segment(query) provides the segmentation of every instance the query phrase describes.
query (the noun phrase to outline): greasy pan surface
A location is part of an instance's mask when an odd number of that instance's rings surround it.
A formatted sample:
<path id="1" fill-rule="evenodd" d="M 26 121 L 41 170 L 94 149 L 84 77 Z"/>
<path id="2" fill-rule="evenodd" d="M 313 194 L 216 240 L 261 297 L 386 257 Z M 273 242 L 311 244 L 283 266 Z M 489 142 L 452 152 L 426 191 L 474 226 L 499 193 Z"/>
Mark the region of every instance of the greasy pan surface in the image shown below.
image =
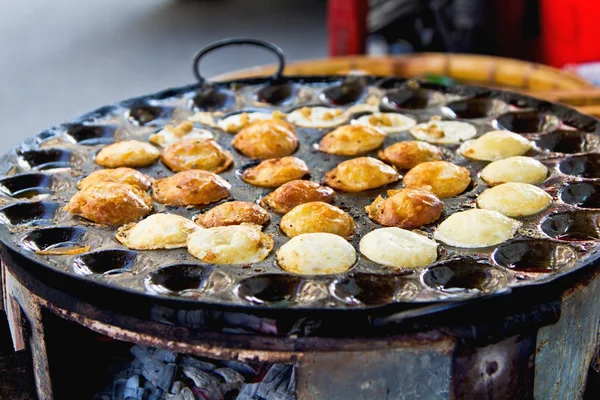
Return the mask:
<path id="1" fill-rule="evenodd" d="M 1 202 L 0 240 L 9 248 L 74 285 L 92 285 L 122 291 L 197 307 L 205 305 L 240 308 L 323 310 L 360 310 L 384 307 L 416 308 L 437 303 L 442 307 L 501 294 L 510 296 L 515 289 L 523 293 L 533 287 L 550 287 L 573 273 L 595 265 L 600 237 L 597 219 L 600 206 L 600 168 L 598 120 L 568 108 L 508 92 L 461 85 L 446 87 L 422 84 L 420 89 L 402 79 L 373 77 L 314 77 L 285 77 L 283 91 L 260 91 L 271 84 L 270 79 L 255 79 L 215 84 L 214 88 L 232 98 L 196 98 L 207 91 L 196 86 L 177 88 L 105 107 L 40 133 L 2 157 Z M 356 231 L 349 241 L 357 251 L 357 263 L 346 273 L 313 277 L 288 274 L 276 264 L 275 253 L 288 239 L 279 229 L 280 216 L 270 211 L 271 220 L 264 231 L 274 236 L 275 248 L 264 261 L 247 266 L 204 264 L 183 249 L 143 251 L 128 250 L 114 239 L 115 228 L 100 226 L 71 215 L 62 209 L 77 190 L 77 180 L 100 168 L 92 158 L 107 143 L 130 139 L 145 141 L 165 124 L 182 122 L 198 111 L 198 104 L 226 115 L 244 110 L 288 112 L 304 105 L 336 106 L 344 109 L 376 99 L 383 111 L 398 112 L 424 123 L 435 115 L 467 122 L 476 127 L 478 136 L 494 129 L 509 129 L 537 143 L 526 155 L 542 161 L 551 173 L 540 186 L 553 197 L 553 204 L 539 215 L 518 219 L 523 223 L 513 240 L 496 247 L 477 249 L 454 248 L 440 243 L 437 262 L 426 268 L 407 270 L 386 268 L 365 258 L 357 249 L 361 237 L 379 226 L 369 219 L 364 209 L 378 195 L 402 186 L 402 180 L 381 188 L 359 193 L 337 193 L 333 204 L 348 212 L 355 219 Z M 154 202 L 154 212 L 166 212 L 190 218 L 223 202 L 233 200 L 256 202 L 273 190 L 251 186 L 240 179 L 242 170 L 257 163 L 232 148 L 233 135 L 211 126 L 195 125 L 211 131 L 220 145 L 234 155 L 234 166 L 219 174 L 232 185 L 230 198 L 201 208 L 169 207 Z M 430 237 L 437 225 L 453 213 L 474 208 L 476 196 L 488 187 L 478 174 L 489 163 L 467 160 L 457 152 L 458 145 L 442 145 L 446 160 L 469 169 L 473 183 L 461 195 L 444 200 L 445 209 L 440 220 L 419 229 Z M 314 146 L 323 135 L 336 128 L 316 129 L 295 127 L 300 145 L 293 155 L 305 161 L 311 169 L 310 180 L 322 183 L 325 173 L 350 157 L 330 155 L 317 151 Z M 138 170 L 157 179 L 174 174 L 160 162 Z M 81 254 L 65 255 L 38 254 L 35 249 L 61 249 L 70 245 Z M 413 138 L 407 131 L 388 135 L 383 146 Z M 342 84 L 352 86 L 342 97 L 329 88 Z M 259 99 L 277 101 L 277 106 Z M 367 155 L 377 158 L 377 150 Z"/>

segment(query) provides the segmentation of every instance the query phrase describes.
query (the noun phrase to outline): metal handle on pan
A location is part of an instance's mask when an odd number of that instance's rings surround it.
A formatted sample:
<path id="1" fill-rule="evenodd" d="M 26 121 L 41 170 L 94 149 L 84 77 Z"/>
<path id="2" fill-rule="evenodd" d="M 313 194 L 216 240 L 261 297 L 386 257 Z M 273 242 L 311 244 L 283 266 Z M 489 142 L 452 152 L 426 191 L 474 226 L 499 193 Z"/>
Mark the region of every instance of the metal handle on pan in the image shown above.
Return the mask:
<path id="1" fill-rule="evenodd" d="M 278 60 L 278 68 L 271 79 L 274 81 L 278 81 L 281 77 L 285 66 L 285 58 L 282 49 L 271 43 L 262 40 L 249 38 L 232 38 L 215 42 L 205 47 L 196 54 L 193 59 L 193 71 L 194 75 L 201 85 L 207 84 L 207 81 L 202 75 L 200 71 L 200 62 L 203 57 L 214 50 L 224 47 L 234 45 L 252 45 L 264 48 L 270 51 L 276 55 Z"/>

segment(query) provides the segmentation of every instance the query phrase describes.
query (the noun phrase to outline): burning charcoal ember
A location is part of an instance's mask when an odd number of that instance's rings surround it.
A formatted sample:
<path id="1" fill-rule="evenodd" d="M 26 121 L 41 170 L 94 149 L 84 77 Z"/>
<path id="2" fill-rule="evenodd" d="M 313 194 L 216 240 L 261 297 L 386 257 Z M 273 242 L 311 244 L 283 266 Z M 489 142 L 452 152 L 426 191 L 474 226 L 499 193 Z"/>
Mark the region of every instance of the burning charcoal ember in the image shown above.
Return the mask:
<path id="1" fill-rule="evenodd" d="M 198 388 L 215 388 L 219 385 L 219 380 L 213 376 L 206 372 L 200 370 L 192 366 L 184 365 L 182 369 L 184 375 L 191 379 Z"/>
<path id="2" fill-rule="evenodd" d="M 222 364 L 229 368 L 230 368 L 245 376 L 254 376 L 259 373 L 259 369 L 246 363 L 239 361 L 231 360 L 233 361 L 222 361 Z"/>
<path id="3" fill-rule="evenodd" d="M 163 349 L 156 349 L 154 356 L 155 359 L 166 363 L 173 363 L 176 361 L 178 354 L 169 350 Z"/>
<path id="4" fill-rule="evenodd" d="M 216 369 L 215 365 L 211 363 L 199 360 L 198 359 L 194 357 L 189 355 L 184 355 L 181 360 L 180 365 L 185 365 L 193 367 L 202 371 L 208 372 Z"/>
<path id="5" fill-rule="evenodd" d="M 156 386 L 160 388 L 165 391 L 167 391 L 170 389 L 176 374 L 178 368 L 176 364 L 172 363 L 167 364 L 163 364 L 164 366 L 159 372 L 158 374 Z"/>

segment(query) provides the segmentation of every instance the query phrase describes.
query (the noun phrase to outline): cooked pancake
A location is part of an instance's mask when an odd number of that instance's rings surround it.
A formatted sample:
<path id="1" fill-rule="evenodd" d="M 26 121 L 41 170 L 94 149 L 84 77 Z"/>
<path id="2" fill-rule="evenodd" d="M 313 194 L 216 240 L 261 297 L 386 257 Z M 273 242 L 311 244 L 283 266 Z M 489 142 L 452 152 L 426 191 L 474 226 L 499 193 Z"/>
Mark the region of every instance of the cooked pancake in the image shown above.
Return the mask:
<path id="1" fill-rule="evenodd" d="M 299 205 L 283 216 L 280 223 L 280 229 L 289 237 L 293 237 L 307 233 L 325 232 L 335 234 L 347 238 L 353 234 L 355 225 L 352 217 L 338 208 L 323 202 L 310 202 Z"/>
<path id="2" fill-rule="evenodd" d="M 134 186 L 122 183 L 110 182 L 99 182 L 101 183 L 92 184 L 75 194 L 64 209 L 72 214 L 77 215 L 97 223 L 107 225 L 122 225 L 128 223 L 137 221 L 149 214 L 152 209 L 152 200 L 146 192 Z"/>
<path id="3" fill-rule="evenodd" d="M 459 150 L 461 154 L 470 159 L 486 161 L 493 161 L 515 156 L 519 156 L 528 152 L 532 147 L 532 143 L 521 135 L 506 131 L 491 131 L 474 140 L 468 141 L 461 145 Z"/>
<path id="4" fill-rule="evenodd" d="M 280 267 L 289 272 L 302 275 L 320 275 L 341 273 L 350 269 L 356 260 L 356 253 L 351 244 L 338 235 L 327 233 L 307 233 L 295 237 L 280 247 L 277 253 L 277 261 Z"/>
<path id="5" fill-rule="evenodd" d="M 536 185 L 544 181 L 548 175 L 548 170 L 546 166 L 539 161 L 529 157 L 516 156 L 492 162 L 481 171 L 481 178 L 491 186 L 509 182 L 518 182 Z"/>
<path id="6" fill-rule="evenodd" d="M 220 200 L 229 196 L 231 185 L 223 178 L 211 172 L 199 170 L 191 170 L 180 172 L 170 177 L 157 180 L 152 184 L 153 194 L 153 198 L 158 202 L 166 205 L 177 206 L 200 205 L 208 204 Z"/>
<path id="7" fill-rule="evenodd" d="M 137 223 L 128 224 L 119 228 L 115 236 L 118 241 L 130 249 L 144 250 L 167 249 L 185 247 L 187 238 L 189 234 L 200 228 L 190 220 L 181 216 L 170 214 L 154 214 Z"/>
<path id="8" fill-rule="evenodd" d="M 270 219 L 268 212 L 258 205 L 254 203 L 239 201 L 231 201 L 216 206 L 205 213 L 197 216 L 194 221 L 199 225 L 205 228 L 220 226 L 239 225 L 243 223 L 247 223 L 257 225 L 266 225 Z"/>
<path id="9" fill-rule="evenodd" d="M 227 132 L 232 133 L 236 133 L 252 123 L 259 121 L 268 120 L 273 118 L 272 113 L 260 112 L 244 112 L 231 115 L 225 118 L 218 121 L 217 125 L 222 129 Z"/>
<path id="10" fill-rule="evenodd" d="M 310 169 L 304 161 L 295 157 L 290 156 L 286 157 L 265 160 L 253 167 L 247 168 L 242 175 L 242 179 L 246 182 L 255 186 L 266 187 L 276 187 L 293 180 L 301 179 L 310 173 Z"/>
<path id="11" fill-rule="evenodd" d="M 215 227 L 206 229 L 200 229 L 188 236 L 187 243 L 188 250 L 190 254 L 206 263 L 217 264 L 248 264 L 258 262 L 264 260 L 273 248 L 274 242 L 270 236 L 262 232 L 260 226 L 249 224 L 244 224 L 240 225 L 235 225 Z"/>
<path id="12" fill-rule="evenodd" d="M 491 210 L 499 212 L 509 217 L 522 217 L 536 214 L 546 209 L 552 203 L 552 197 L 543 190 L 535 186 L 529 184 L 516 182 L 510 182 L 487 189 L 477 197 L 477 203 L 479 208 Z"/>
<path id="13" fill-rule="evenodd" d="M 381 225 L 406 229 L 413 229 L 428 224 L 437 220 L 443 211 L 444 205 L 436 195 L 428 191 L 424 190 L 412 189 L 405 188 L 398 190 L 392 190 L 388 191 L 388 198 L 384 199 L 382 196 L 378 196 L 370 206 L 365 207 L 370 218 Z"/>
<path id="14" fill-rule="evenodd" d="M 221 112 L 213 112 L 215 113 L 207 112 L 197 112 L 188 118 L 188 122 L 189 121 L 212 127 L 216 127 L 219 126 L 215 123 L 214 116 L 221 116 L 224 114 Z"/>
<path id="15" fill-rule="evenodd" d="M 344 125 L 326 134 L 319 142 L 319 150 L 330 154 L 352 156 L 365 154 L 380 147 L 383 143 L 386 136 L 384 132 L 376 128 L 360 125 Z"/>
<path id="16" fill-rule="evenodd" d="M 379 151 L 378 156 L 384 161 L 393 165 L 399 169 L 410 169 L 421 163 L 431 161 L 438 161 L 443 159 L 443 153 L 439 148 L 426 142 L 418 141 L 406 141 L 395 143 L 388 147 Z"/>
<path id="17" fill-rule="evenodd" d="M 433 119 L 429 122 L 420 124 L 410 129 L 410 132 L 416 139 L 438 144 L 453 144 L 473 138 L 478 133 L 475 127 L 469 123 L 457 121 L 442 121 L 438 119 Z"/>
<path id="18" fill-rule="evenodd" d="M 234 138 L 232 142 L 232 146 L 248 157 L 259 159 L 267 159 L 288 156 L 296 150 L 298 143 L 294 127 L 285 121 L 278 119 L 271 119 L 269 120 L 256 122 L 242 129 Z"/>
<path id="19" fill-rule="evenodd" d="M 388 267 L 399 268 L 415 268 L 428 266 L 436 261 L 437 257 L 437 243 L 419 234 L 406 230 L 395 227 L 380 228 L 366 234 L 361 240 L 359 246 L 361 253 L 370 260 Z"/>
<path id="20" fill-rule="evenodd" d="M 504 242 L 512 238 L 521 224 L 516 220 L 507 217 L 498 212 L 494 211 L 479 209 L 473 209 L 456 213 L 451 215 L 438 226 L 434 234 L 434 238 L 451 246 L 465 248 L 477 248 L 494 246 Z"/>
<path id="21" fill-rule="evenodd" d="M 176 126 L 172 125 L 166 125 L 160 132 L 150 135 L 149 141 L 154 144 L 163 147 L 167 147 L 181 140 L 192 139 L 213 139 L 214 135 L 209 131 L 205 129 L 194 129 L 194 124 L 190 121 L 185 121 Z"/>
<path id="22" fill-rule="evenodd" d="M 135 168 L 148 166 L 154 163 L 159 159 L 160 153 L 155 147 L 148 143 L 132 140 L 127 140 L 105 146 L 95 157 L 95 161 L 97 164 L 107 168 L 128 167 Z"/>
<path id="23" fill-rule="evenodd" d="M 83 179 L 77 185 L 79 189 L 84 189 L 89 186 L 97 183 L 108 182 L 114 182 L 133 185 L 146 192 L 150 187 L 153 179 L 134 169 L 123 167 L 119 168 L 113 169 L 104 169 L 93 172 Z"/>
<path id="24" fill-rule="evenodd" d="M 431 161 L 422 163 L 413 168 L 404 176 L 403 183 L 407 188 L 429 190 L 440 198 L 447 198 L 455 196 L 465 191 L 471 182 L 470 173 L 466 168 L 444 161 Z"/>
<path id="25" fill-rule="evenodd" d="M 326 173 L 324 180 L 325 184 L 335 189 L 348 192 L 358 192 L 373 189 L 398 181 L 400 176 L 395 169 L 376 159 L 369 157 L 361 157 L 349 160 L 339 163 L 338 166 Z"/>
<path id="26" fill-rule="evenodd" d="M 177 172 L 195 169 L 210 171 L 214 173 L 218 173 L 223 171 L 230 167 L 233 162 L 233 158 L 230 152 L 223 150 L 217 142 L 209 139 L 185 139 L 177 142 L 164 149 L 161 155 L 162 162 L 173 171 Z"/>
<path id="27" fill-rule="evenodd" d="M 384 113 L 376 112 L 369 115 L 364 115 L 355 120 L 352 121 L 353 124 L 369 126 L 374 127 L 388 134 L 405 131 L 416 125 L 416 121 L 414 119 L 398 113 Z"/>
<path id="28" fill-rule="evenodd" d="M 345 123 L 349 117 L 343 110 L 338 108 L 318 107 L 303 107 L 293 111 L 287 116 L 287 120 L 291 123 L 295 125 L 310 128 L 331 128 Z"/>
<path id="29" fill-rule="evenodd" d="M 322 186 L 313 182 L 305 180 L 295 180 L 284 184 L 272 192 L 262 199 L 261 203 L 264 207 L 268 207 L 278 214 L 284 214 L 301 204 L 317 201 L 329 203 L 333 200 L 335 194 L 334 190 L 326 186 Z"/>

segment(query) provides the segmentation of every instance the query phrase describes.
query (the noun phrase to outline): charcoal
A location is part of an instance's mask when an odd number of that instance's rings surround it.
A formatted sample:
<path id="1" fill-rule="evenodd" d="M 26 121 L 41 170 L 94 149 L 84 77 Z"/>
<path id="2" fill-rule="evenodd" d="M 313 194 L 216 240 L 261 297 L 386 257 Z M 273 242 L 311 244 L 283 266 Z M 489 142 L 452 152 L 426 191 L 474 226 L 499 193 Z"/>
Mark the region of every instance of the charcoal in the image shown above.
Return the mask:
<path id="1" fill-rule="evenodd" d="M 269 370 L 258 388 L 257 395 L 268 400 L 295 400 L 295 388 L 294 369 L 292 366 L 280 364 L 274 364 Z M 292 379 L 294 383 L 292 384 Z"/>
<path id="2" fill-rule="evenodd" d="M 175 375 L 177 371 L 177 365 L 173 363 L 163 364 L 164 366 L 159 372 L 158 374 L 156 386 L 165 391 L 169 391 L 173 382 Z"/>
<path id="3" fill-rule="evenodd" d="M 164 400 L 166 397 L 165 392 L 158 388 L 156 388 L 152 391 L 151 391 L 148 397 L 148 400 Z"/>
<path id="4" fill-rule="evenodd" d="M 219 368 L 212 372 L 219 375 L 224 379 L 226 383 L 231 384 L 239 384 L 244 383 L 245 379 L 244 378 L 241 374 L 230 368 Z"/>
<path id="5" fill-rule="evenodd" d="M 258 397 L 258 392 L 260 385 L 260 383 L 255 383 L 253 384 L 249 384 L 243 385 L 243 386 L 238 395 L 235 400 L 254 400 L 260 399 L 262 398 Z"/>
<path id="6" fill-rule="evenodd" d="M 184 387 L 181 392 L 180 394 L 184 400 L 196 400 L 196 398 L 194 394 L 190 388 L 186 387 Z"/>
<path id="7" fill-rule="evenodd" d="M 192 366 L 186 365 L 187 366 L 182 366 L 182 370 L 185 376 L 191 379 L 198 388 L 208 388 L 215 387 L 219 384 L 219 380 L 211 375 Z"/>
<path id="8" fill-rule="evenodd" d="M 116 379 L 113 383 L 113 385 L 112 398 L 116 400 L 120 400 L 124 399 L 124 393 L 127 380 L 123 379 Z"/>
<path id="9" fill-rule="evenodd" d="M 222 361 L 223 365 L 234 370 L 243 375 L 250 376 L 254 376 L 258 374 L 259 368 L 243 362 L 239 361 L 231 360 L 233 361 Z"/>
<path id="10" fill-rule="evenodd" d="M 139 384 L 140 384 L 140 380 L 138 375 L 134 375 L 129 378 L 126 382 L 123 394 L 123 396 L 125 400 L 136 399 L 137 397 L 137 392 L 140 387 Z"/>
<path id="11" fill-rule="evenodd" d="M 185 385 L 183 382 L 179 381 L 175 381 L 172 385 L 170 389 L 169 393 L 174 394 L 179 394 Z"/>
<path id="12" fill-rule="evenodd" d="M 167 400 L 185 400 L 181 394 L 167 394 L 166 397 Z"/>
<path id="13" fill-rule="evenodd" d="M 130 353 L 134 355 L 136 358 L 138 360 L 144 365 L 154 360 L 152 352 L 150 349 L 144 346 L 139 345 L 135 345 L 130 349 Z"/>
<path id="14" fill-rule="evenodd" d="M 211 363 L 199 360 L 197 358 L 187 355 L 186 355 L 181 358 L 180 364 L 183 365 L 191 366 L 202 371 L 208 372 L 212 371 L 216 369 L 215 365 Z"/>
<path id="15" fill-rule="evenodd" d="M 159 361 L 167 363 L 173 363 L 176 361 L 178 354 L 172 351 L 164 349 L 156 349 L 156 350 L 154 354 L 154 358 Z"/>

